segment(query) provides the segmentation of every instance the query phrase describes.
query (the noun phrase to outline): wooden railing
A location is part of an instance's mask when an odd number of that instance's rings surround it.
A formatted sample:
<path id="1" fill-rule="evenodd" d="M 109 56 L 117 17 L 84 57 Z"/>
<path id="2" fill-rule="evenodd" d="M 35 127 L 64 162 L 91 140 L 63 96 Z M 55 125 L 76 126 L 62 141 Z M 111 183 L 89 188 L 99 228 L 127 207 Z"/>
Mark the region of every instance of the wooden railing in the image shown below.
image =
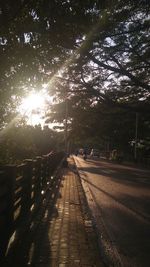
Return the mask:
<path id="1" fill-rule="evenodd" d="M 23 228 L 23 225 L 33 217 L 38 209 L 44 196 L 49 188 L 53 186 L 52 185 L 54 180 L 53 174 L 63 157 L 63 153 L 57 153 L 55 154 L 51 154 L 33 159 L 35 160 L 28 159 L 18 166 L 14 165 L 8 165 L 1 169 L 0 174 L 0 258 L 2 258 L 6 255 L 8 248 L 9 244 L 16 234 L 18 235 L 19 231 Z"/>

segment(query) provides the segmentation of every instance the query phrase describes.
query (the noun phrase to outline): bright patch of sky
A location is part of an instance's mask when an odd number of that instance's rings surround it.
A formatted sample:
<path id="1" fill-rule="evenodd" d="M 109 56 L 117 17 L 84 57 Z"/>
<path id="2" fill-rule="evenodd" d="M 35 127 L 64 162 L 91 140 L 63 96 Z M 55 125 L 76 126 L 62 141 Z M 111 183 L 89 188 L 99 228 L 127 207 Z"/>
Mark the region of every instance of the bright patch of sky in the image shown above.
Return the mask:
<path id="1" fill-rule="evenodd" d="M 6 45 L 7 41 L 7 39 L 5 38 L 0 37 L 0 45 Z"/>
<path id="2" fill-rule="evenodd" d="M 31 93 L 25 96 L 27 97 L 22 98 L 20 105 L 17 108 L 17 112 L 20 113 L 21 117 L 26 119 L 27 123 L 34 126 L 38 124 L 41 124 L 42 128 L 45 124 L 44 116 L 48 106 L 49 109 L 51 104 L 52 106 L 53 101 L 53 97 L 49 95 L 48 94 L 46 89 L 47 85 L 45 84 L 43 84 L 43 88 L 42 90 L 38 92 L 34 91 L 30 92 Z"/>
<path id="3" fill-rule="evenodd" d="M 111 39 L 113 38 L 107 37 L 105 40 L 105 44 L 108 46 L 116 46 L 116 43 Z"/>

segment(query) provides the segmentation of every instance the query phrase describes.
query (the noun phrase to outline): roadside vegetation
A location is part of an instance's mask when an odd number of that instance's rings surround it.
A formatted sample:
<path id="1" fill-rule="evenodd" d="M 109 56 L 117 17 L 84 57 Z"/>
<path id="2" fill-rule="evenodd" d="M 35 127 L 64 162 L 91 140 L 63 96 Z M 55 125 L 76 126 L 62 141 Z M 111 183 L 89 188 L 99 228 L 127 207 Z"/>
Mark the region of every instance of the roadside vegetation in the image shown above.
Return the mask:
<path id="1" fill-rule="evenodd" d="M 0 124 L 1 132 L 5 131 L 5 135 L 0 136 L 1 161 L 11 162 L 15 157 L 17 160 L 48 152 L 50 149 L 62 148 L 65 137 L 73 149 L 77 147 L 96 147 L 104 151 L 108 150 L 121 149 L 129 160 L 142 160 L 150 157 L 150 90 L 149 77 L 150 73 L 149 26 L 149 2 L 145 0 L 126 0 L 99 1 L 93 0 L 76 1 L 36 0 L 17 0 L 12 4 L 11 0 L 1 1 L 0 10 Z M 13 124 L 12 122 L 18 115 L 17 108 L 23 98 L 32 92 L 39 92 L 44 88 L 48 97 L 53 97 L 53 103 L 46 106 L 43 119 L 48 128 L 50 123 L 57 123 L 62 132 L 54 131 L 47 128 L 42 130 L 39 126 L 27 125 Z M 9 131 L 4 130 L 9 127 Z"/>

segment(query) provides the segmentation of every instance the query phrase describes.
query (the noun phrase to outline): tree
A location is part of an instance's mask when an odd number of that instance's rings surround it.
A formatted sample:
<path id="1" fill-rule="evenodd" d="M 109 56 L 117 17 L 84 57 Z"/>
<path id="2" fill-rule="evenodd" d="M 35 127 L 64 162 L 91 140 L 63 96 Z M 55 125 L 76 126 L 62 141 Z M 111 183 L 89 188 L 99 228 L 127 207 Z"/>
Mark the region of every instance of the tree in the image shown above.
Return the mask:
<path id="1" fill-rule="evenodd" d="M 2 116 L 6 113 L 8 113 L 8 108 L 4 105 L 7 103 L 12 103 L 12 95 L 17 95 L 18 98 L 23 96 L 24 92 L 29 91 L 33 88 L 39 91 L 43 83 L 48 83 L 70 56 L 70 54 L 76 43 L 87 30 L 94 18 L 92 11 L 95 5 L 95 1 L 76 1 L 32 0 L 31 1 L 25 0 L 16 0 L 12 6 L 12 1 L 7 0 L 1 1 L 0 10 L 0 55 L 1 59 L 0 68 L 1 72 L 0 79 L 0 91 L 1 105 L 3 105 Z"/>
<path id="2" fill-rule="evenodd" d="M 100 113 L 105 113 L 103 109 L 109 107 L 110 112 L 121 112 L 120 109 L 131 113 L 140 112 L 144 118 L 149 110 L 149 83 L 148 78 L 150 65 L 148 60 L 149 52 L 148 34 L 149 26 L 149 6 L 148 1 L 144 0 L 133 1 L 129 0 L 125 3 L 121 0 L 103 1 L 49 1 L 44 1 L 40 0 L 36 1 L 24 1 L 18 0 L 12 11 L 11 1 L 7 0 L 3 4 L 1 8 L 1 17 L 5 19 L 0 32 L 1 38 L 2 71 L 1 80 L 1 91 L 4 99 L 3 103 L 10 101 L 13 94 L 22 95 L 23 90 L 27 90 L 28 86 L 39 87 L 44 83 L 48 84 L 49 93 L 56 95 L 56 105 L 53 109 L 50 120 L 57 120 L 62 123 L 66 118 L 64 101 L 66 96 L 66 90 L 70 93 L 67 96 L 67 101 L 69 108 L 68 119 L 72 130 L 80 126 L 80 122 L 84 127 L 84 133 L 87 134 L 86 125 L 90 127 L 89 118 L 91 117 L 93 121 L 93 127 L 95 127 Z M 105 128 L 109 128 L 110 122 L 105 114 Z M 3 104 L 3 115 L 8 112 Z M 82 112 L 84 118 L 82 124 L 80 114 Z M 4 59 L 5 54 L 7 59 L 5 64 Z"/>
<path id="3" fill-rule="evenodd" d="M 43 129 L 39 126 L 22 125 L 18 126 L 19 125 L 14 125 L 8 129 L 7 130 L 0 140 L 0 148 L 1 152 L 0 159 L 0 164 L 16 163 L 20 163 L 23 159 L 28 158 L 33 158 L 37 156 L 41 156 L 57 150 L 59 137 L 59 133 L 55 132 L 47 127 Z"/>
<path id="4" fill-rule="evenodd" d="M 86 37 L 83 43 L 77 51 L 78 62 L 72 62 L 72 64 L 68 71 L 68 75 L 74 82 L 78 83 L 78 87 L 88 90 L 93 91 L 93 97 L 96 93 L 99 101 L 105 101 L 109 104 L 114 104 L 114 101 L 118 106 L 120 104 L 132 107 L 136 110 L 144 110 L 148 111 L 149 107 L 149 96 L 150 86 L 148 78 L 149 76 L 150 64 L 148 60 L 149 52 L 149 45 L 148 34 L 149 30 L 148 7 L 148 3 L 145 1 L 138 1 L 138 4 L 133 1 L 127 1 L 126 4 L 122 5 L 122 1 L 114 1 L 115 4 L 111 7 L 106 9 L 102 12 L 97 24 Z M 116 97 L 112 100 L 112 93 L 114 97 L 114 92 Z"/>
<path id="5" fill-rule="evenodd" d="M 150 85 L 148 80 L 150 67 L 149 58 L 149 42 L 148 38 L 149 24 L 149 6 L 147 1 L 139 1 L 135 3 L 134 1 L 127 1 L 125 4 L 121 1 L 114 1 L 112 6 L 106 5 L 104 9 L 99 11 L 100 16 L 96 23 L 88 34 L 83 36 L 82 42 L 78 44 L 73 56 L 69 62 L 69 66 L 67 66 L 59 76 L 55 88 L 57 93 L 57 97 L 63 99 L 66 89 L 69 83 L 69 100 L 70 104 L 73 108 L 69 108 L 69 121 L 72 116 L 72 128 L 74 129 L 73 122 L 78 128 L 78 134 L 84 127 L 84 134 L 88 135 L 88 129 L 89 117 L 92 122 L 89 126 L 89 131 L 92 136 L 92 129 L 97 129 L 97 122 L 102 113 L 106 118 L 105 123 L 110 132 L 116 132 L 115 127 L 118 131 L 118 127 L 113 121 L 107 120 L 108 116 L 108 112 L 103 114 L 103 106 L 106 105 L 108 110 L 119 115 L 116 118 L 119 124 L 122 120 L 118 117 L 125 119 L 121 114 L 126 114 L 129 122 L 126 135 L 126 142 L 134 138 L 133 127 L 131 127 L 134 121 L 136 111 L 140 113 L 143 121 L 147 122 L 147 113 L 150 111 L 149 94 Z M 121 132 L 113 136 L 119 136 L 124 140 L 125 134 Z M 97 135 L 102 136 L 98 130 Z M 61 105 L 56 106 L 61 110 Z M 61 117 L 65 114 L 61 111 Z M 101 120 L 101 128 L 104 128 Z M 113 118 L 110 113 L 108 117 Z M 95 112 L 92 117 L 91 112 Z M 131 134 L 129 129 L 133 130 Z M 100 107 L 97 109 L 97 104 Z M 130 116 L 133 118 L 131 121 Z"/>

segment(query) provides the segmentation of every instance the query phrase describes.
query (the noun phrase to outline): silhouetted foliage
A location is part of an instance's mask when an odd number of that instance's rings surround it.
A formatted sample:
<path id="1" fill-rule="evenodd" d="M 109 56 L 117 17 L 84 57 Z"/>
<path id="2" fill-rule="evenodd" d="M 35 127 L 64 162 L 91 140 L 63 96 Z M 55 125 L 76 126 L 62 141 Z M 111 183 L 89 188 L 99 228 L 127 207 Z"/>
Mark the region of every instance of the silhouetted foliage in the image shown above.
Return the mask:
<path id="1" fill-rule="evenodd" d="M 22 126 L 12 126 L 9 130 L 8 128 L 6 133 L 1 137 L 0 142 L 0 164 L 12 163 L 19 162 L 26 158 L 33 158 L 36 156 L 41 156 L 45 154 L 45 155 L 51 152 L 52 151 L 56 151 L 58 148 L 58 143 L 59 133 L 55 132 L 47 127 L 46 126 L 43 130 L 40 126 L 36 126 L 34 127 L 29 125 L 26 125 Z"/>
<path id="2" fill-rule="evenodd" d="M 84 0 L 57 1 L 41 0 L 16 0 L 13 5 L 11 0 L 1 1 L 0 12 L 0 67 L 1 73 L 0 77 L 1 125 L 10 120 L 10 114 L 21 97 L 33 88 L 39 91 L 43 84 L 48 84 L 47 89 L 50 95 L 55 95 L 56 105 L 47 114 L 47 121 L 64 123 L 66 119 L 66 101 L 67 105 L 68 129 L 70 138 L 84 140 L 91 140 L 91 142 L 107 142 L 124 147 L 135 137 L 135 113 L 139 113 L 140 123 L 138 132 L 139 139 L 149 143 L 150 128 L 149 115 L 150 105 L 149 101 L 150 95 L 149 72 L 150 68 L 149 55 L 149 2 L 145 0 L 114 0 L 110 1 Z M 14 102 L 12 96 L 17 95 Z"/>

